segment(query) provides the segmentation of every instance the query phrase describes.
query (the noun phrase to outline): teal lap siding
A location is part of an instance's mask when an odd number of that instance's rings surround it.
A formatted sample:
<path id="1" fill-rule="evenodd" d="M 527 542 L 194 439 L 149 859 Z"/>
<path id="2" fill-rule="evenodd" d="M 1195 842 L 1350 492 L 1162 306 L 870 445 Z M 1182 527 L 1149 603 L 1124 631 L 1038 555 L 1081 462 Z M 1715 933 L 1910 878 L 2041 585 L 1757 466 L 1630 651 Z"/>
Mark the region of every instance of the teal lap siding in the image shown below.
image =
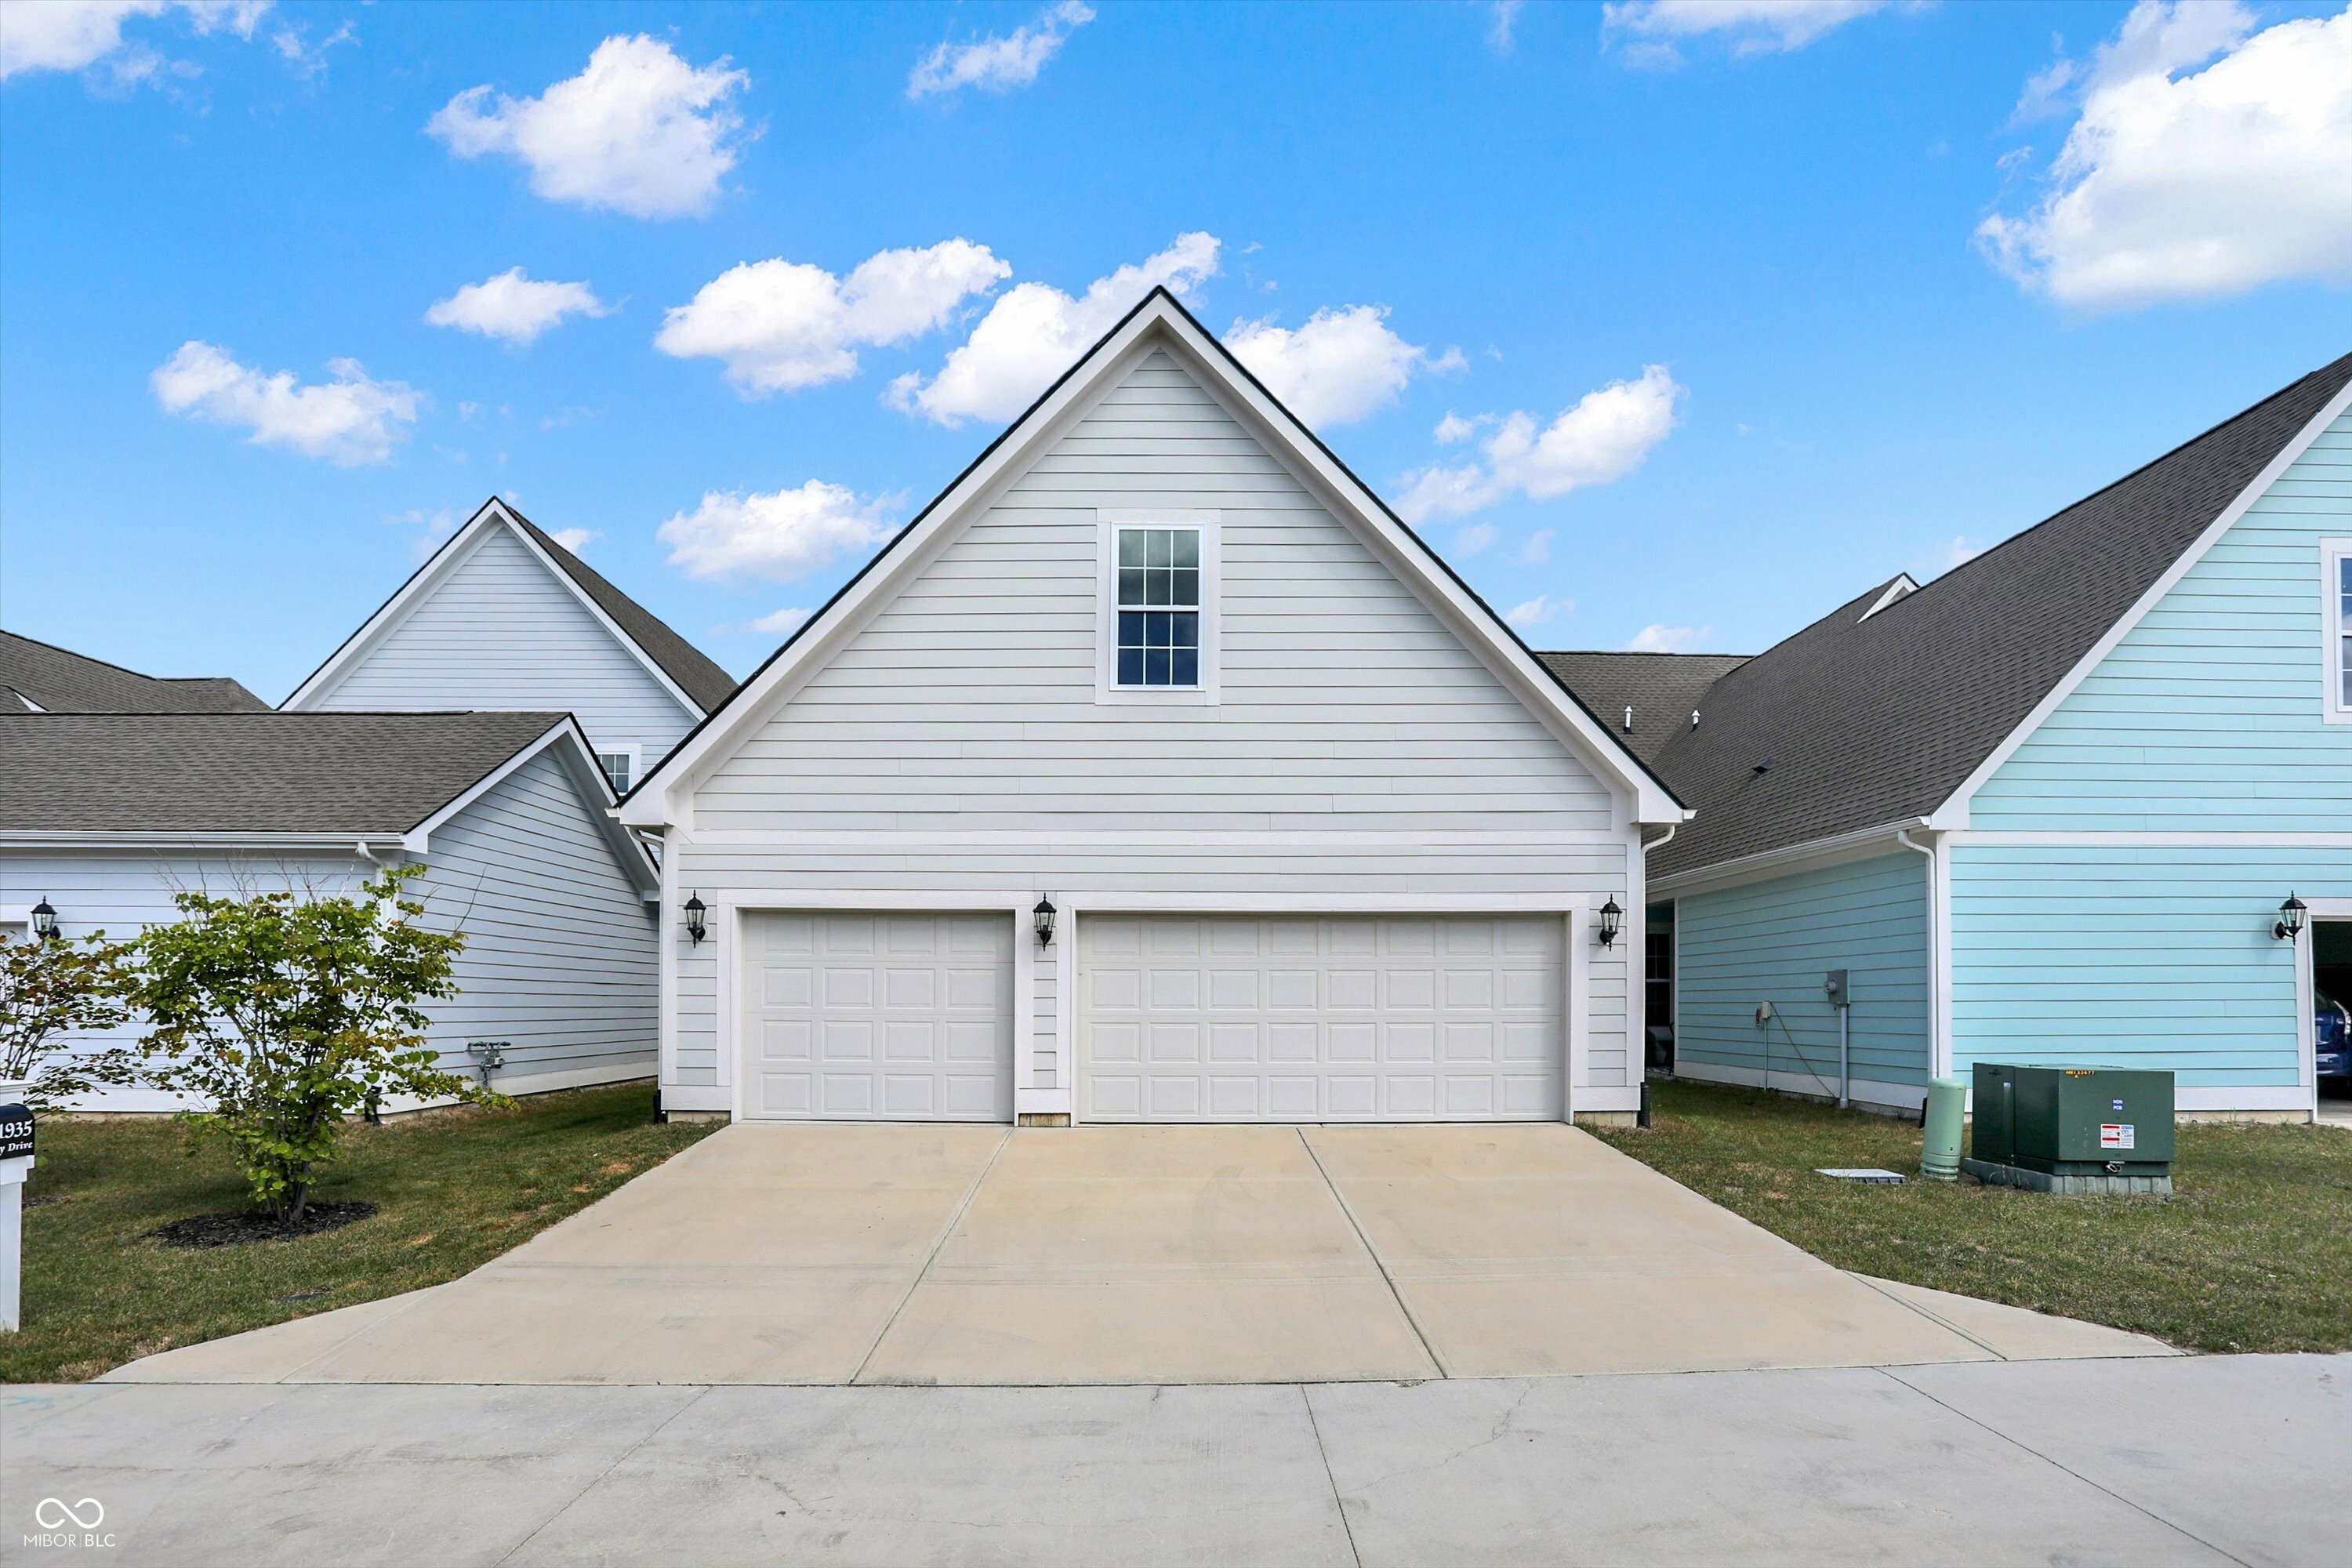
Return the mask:
<path id="1" fill-rule="evenodd" d="M 1832 969 L 1847 969 L 1853 1002 L 1850 1022 L 1851 1072 L 1855 1080 L 1916 1088 L 1927 1081 L 1929 1047 L 1927 899 L 1925 857 L 1897 853 L 1680 898 L 1676 901 L 1676 1069 L 1687 1075 L 1761 1083 L 1809 1092 L 1835 1093 L 1838 1067 L 1838 1019 L 1823 995 L 1823 976 Z M 1753 1021 L 1758 1004 L 1769 1000 L 1779 1016 L 1766 1030 Z"/>
<path id="2" fill-rule="evenodd" d="M 2066 845 L 1990 846 L 1963 844 L 1952 848 L 1953 1069 L 1965 1077 L 1975 1060 L 2126 1066 L 2172 1070 L 2182 1089 L 2291 1088 L 2302 1082 L 2295 949 L 2271 934 L 2278 906 L 2291 889 L 2306 898 L 2352 898 L 2352 847 L 2319 847 Z"/>

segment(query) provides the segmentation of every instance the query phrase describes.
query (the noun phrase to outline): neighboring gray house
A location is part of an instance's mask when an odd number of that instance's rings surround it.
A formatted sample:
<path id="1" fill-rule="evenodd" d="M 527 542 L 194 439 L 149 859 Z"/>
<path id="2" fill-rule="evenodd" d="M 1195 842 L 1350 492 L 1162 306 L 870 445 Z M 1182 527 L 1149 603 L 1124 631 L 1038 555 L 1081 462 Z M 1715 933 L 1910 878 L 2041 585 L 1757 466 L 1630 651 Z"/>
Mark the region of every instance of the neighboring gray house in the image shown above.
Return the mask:
<path id="1" fill-rule="evenodd" d="M 0 711 L 101 712 L 249 712 L 268 710 L 268 704 L 228 678 L 155 678 L 15 634 L 0 630 Z"/>
<path id="2" fill-rule="evenodd" d="M 470 1068 L 469 1041 L 505 1042 L 497 1089 L 522 1093 L 646 1077 L 653 1069 L 656 869 L 633 836 L 613 820 L 607 784 L 577 722 L 562 712 L 260 713 L 0 714 L 0 936 L 23 938 L 33 904 L 47 900 L 69 937 L 101 929 L 121 938 L 172 917 L 175 891 L 351 890 L 382 866 L 423 860 L 429 869 L 411 886 L 433 927 L 466 932 L 457 998 L 433 1006 L 431 1037 L 452 1068 Z M 153 1094 L 109 1092 L 91 1110 L 170 1110 Z"/>
<path id="3" fill-rule="evenodd" d="M 1474 1121 L 1631 1113 L 1643 1071 L 1628 1004 L 1642 989 L 1638 914 L 1604 943 L 1604 916 L 1643 908 L 1644 837 L 1685 820 L 1684 807 L 1402 523 L 1162 289 L 1118 324 L 625 799 L 622 820 L 664 836 L 661 1081 L 665 1106 L 742 1117 L 1141 1121 Z M 688 929 L 688 900 L 704 908 L 702 941 Z"/>
<path id="4" fill-rule="evenodd" d="M 733 678 L 505 502 L 494 497 L 280 705 L 294 711 L 488 710 L 566 710 L 577 716 L 617 792 L 622 793 L 734 689 Z"/>

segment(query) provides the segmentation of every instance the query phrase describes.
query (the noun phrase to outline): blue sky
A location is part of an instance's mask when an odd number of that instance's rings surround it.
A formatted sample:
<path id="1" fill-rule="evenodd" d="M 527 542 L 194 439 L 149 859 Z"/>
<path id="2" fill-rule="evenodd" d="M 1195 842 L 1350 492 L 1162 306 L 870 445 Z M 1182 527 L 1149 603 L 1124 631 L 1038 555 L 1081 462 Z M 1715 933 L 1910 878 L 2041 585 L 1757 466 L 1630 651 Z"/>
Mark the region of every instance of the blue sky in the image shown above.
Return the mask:
<path id="1" fill-rule="evenodd" d="M 227 674 L 279 699 L 490 493 L 503 494 L 733 670 L 746 671 L 1001 428 L 1003 409 L 1150 279 L 1168 279 L 1538 647 L 1757 649 L 1896 570 L 1931 573 L 2076 499 L 2352 345 L 2352 12 L 2332 5 L 1908 5 L 1813 0 L 1580 6 L 777 5 L 320 5 L 14 4 L 0 22 L 0 625 L 159 674 Z"/>

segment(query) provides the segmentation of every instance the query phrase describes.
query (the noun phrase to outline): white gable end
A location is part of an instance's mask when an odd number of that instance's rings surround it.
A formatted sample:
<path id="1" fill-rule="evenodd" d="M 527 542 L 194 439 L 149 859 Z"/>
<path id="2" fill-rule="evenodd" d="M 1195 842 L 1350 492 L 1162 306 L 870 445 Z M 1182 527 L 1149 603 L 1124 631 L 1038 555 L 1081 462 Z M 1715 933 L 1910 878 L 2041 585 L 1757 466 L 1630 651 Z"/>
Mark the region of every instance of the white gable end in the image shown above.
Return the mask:
<path id="1" fill-rule="evenodd" d="M 707 777 L 693 797 L 697 832 L 803 833 L 833 828 L 1134 834 L 1211 832 L 1555 833 L 1609 829 L 1612 793 L 1355 534 L 1163 350 L 1140 361 Z M 1220 526 L 1220 702 L 1140 707 L 1096 701 L 1101 512 L 1215 517 Z"/>
<path id="2" fill-rule="evenodd" d="M 495 519 L 447 563 L 437 563 L 416 595 L 368 634 L 314 689 L 307 689 L 290 706 L 324 710 L 539 710 L 572 711 L 598 749 L 637 748 L 642 768 L 659 757 L 693 724 L 694 717 L 512 528 Z"/>

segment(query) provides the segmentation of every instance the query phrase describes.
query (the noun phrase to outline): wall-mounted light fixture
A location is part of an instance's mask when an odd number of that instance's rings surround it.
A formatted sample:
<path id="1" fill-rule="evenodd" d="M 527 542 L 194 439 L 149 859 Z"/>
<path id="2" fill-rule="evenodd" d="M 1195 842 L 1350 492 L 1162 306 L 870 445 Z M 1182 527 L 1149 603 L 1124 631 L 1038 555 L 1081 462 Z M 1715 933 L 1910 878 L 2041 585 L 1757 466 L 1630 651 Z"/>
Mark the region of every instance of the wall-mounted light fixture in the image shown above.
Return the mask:
<path id="1" fill-rule="evenodd" d="M 2305 928 L 2308 909 L 2292 890 L 2287 900 L 2280 906 L 2278 921 L 2274 924 L 2273 933 L 2275 939 L 2283 941 L 2294 941 Z"/>
<path id="2" fill-rule="evenodd" d="M 696 892 L 683 906 L 684 923 L 690 939 L 690 945 L 698 945 L 707 936 L 707 906 Z"/>
<path id="3" fill-rule="evenodd" d="M 1053 940 L 1057 910 L 1048 897 L 1042 896 L 1033 910 L 1033 924 L 1040 949 L 1049 947 Z"/>
<path id="4" fill-rule="evenodd" d="M 57 939 L 59 935 L 57 912 L 45 897 L 42 900 L 33 906 L 29 912 L 29 919 L 32 934 L 37 939 Z"/>
<path id="5" fill-rule="evenodd" d="M 1612 896 L 1600 910 L 1598 934 L 1600 945 L 1605 949 L 1612 948 L 1622 929 L 1623 911 Z"/>

